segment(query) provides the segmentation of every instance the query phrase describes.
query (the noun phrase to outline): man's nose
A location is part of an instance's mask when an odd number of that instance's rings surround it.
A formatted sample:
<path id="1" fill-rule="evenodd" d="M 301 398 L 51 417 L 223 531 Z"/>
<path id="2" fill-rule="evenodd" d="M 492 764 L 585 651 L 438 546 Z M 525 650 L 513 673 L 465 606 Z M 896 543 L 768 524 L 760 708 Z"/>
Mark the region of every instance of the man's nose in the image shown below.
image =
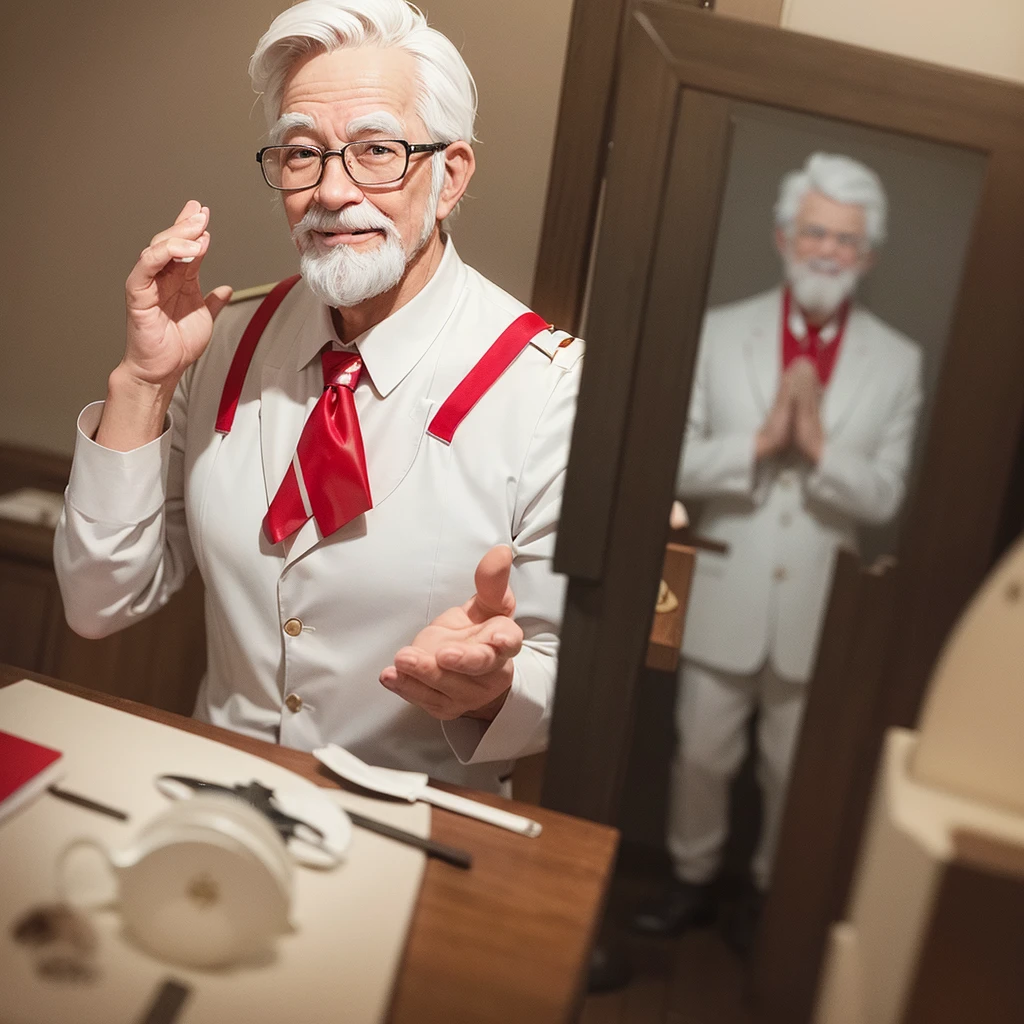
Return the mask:
<path id="1" fill-rule="evenodd" d="M 839 251 L 839 244 L 837 236 L 834 232 L 828 231 L 823 234 L 819 242 L 818 248 L 819 256 L 823 258 L 835 258 Z"/>
<path id="2" fill-rule="evenodd" d="M 360 188 L 350 177 L 343 164 L 343 157 L 332 155 L 326 159 L 322 178 L 314 193 L 314 200 L 327 209 L 339 209 L 354 203 L 359 204 L 365 196 Z"/>

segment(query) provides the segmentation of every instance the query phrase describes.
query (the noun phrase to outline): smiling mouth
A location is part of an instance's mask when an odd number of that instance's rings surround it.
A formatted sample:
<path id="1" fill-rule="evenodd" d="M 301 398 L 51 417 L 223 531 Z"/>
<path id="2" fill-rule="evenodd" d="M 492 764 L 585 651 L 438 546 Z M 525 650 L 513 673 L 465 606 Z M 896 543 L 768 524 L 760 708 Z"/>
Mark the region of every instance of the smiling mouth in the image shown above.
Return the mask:
<path id="1" fill-rule="evenodd" d="M 312 233 L 320 243 L 327 246 L 357 244 L 374 236 L 382 236 L 383 232 L 379 229 L 365 229 L 330 231 L 317 230 Z"/>
<path id="2" fill-rule="evenodd" d="M 371 228 L 366 229 L 346 230 L 329 231 L 331 230 L 317 231 L 316 233 L 324 237 L 349 236 L 361 236 L 371 234 L 379 234 L 381 229 Z"/>

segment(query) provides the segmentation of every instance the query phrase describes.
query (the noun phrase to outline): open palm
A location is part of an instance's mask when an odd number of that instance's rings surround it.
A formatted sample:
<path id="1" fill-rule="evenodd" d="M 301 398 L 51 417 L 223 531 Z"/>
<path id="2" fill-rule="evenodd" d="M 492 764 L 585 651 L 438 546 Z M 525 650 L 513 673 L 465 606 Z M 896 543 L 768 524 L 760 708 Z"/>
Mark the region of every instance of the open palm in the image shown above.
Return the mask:
<path id="1" fill-rule="evenodd" d="M 380 682 L 389 689 L 438 718 L 448 720 L 465 715 L 491 719 L 503 703 L 513 678 L 512 659 L 522 647 L 523 632 L 514 620 L 515 598 L 509 586 L 512 552 L 507 546 L 496 546 L 483 556 L 475 572 L 475 594 L 463 605 L 449 608 L 418 633 L 411 645 L 398 651 L 393 664 L 381 673 Z"/>

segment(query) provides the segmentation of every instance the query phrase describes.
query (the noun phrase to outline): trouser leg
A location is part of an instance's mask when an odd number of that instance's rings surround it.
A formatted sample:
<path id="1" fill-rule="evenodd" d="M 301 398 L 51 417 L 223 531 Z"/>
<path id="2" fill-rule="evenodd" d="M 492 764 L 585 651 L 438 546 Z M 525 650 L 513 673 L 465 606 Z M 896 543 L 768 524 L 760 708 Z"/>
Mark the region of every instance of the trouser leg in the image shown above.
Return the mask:
<path id="1" fill-rule="evenodd" d="M 717 872 L 727 836 L 729 783 L 738 770 L 746 751 L 746 724 L 756 702 L 755 677 L 734 674 L 706 667 L 684 660 L 680 669 L 676 705 L 677 743 L 671 778 L 667 843 L 677 879 L 698 884 L 709 882 Z"/>
<path id="2" fill-rule="evenodd" d="M 769 664 L 762 670 L 760 687 L 757 772 L 763 798 L 763 821 L 760 841 L 752 863 L 752 871 L 756 885 L 763 890 L 768 886 L 782 819 L 788 787 L 807 695 L 807 684 L 784 679 L 776 674 Z"/>

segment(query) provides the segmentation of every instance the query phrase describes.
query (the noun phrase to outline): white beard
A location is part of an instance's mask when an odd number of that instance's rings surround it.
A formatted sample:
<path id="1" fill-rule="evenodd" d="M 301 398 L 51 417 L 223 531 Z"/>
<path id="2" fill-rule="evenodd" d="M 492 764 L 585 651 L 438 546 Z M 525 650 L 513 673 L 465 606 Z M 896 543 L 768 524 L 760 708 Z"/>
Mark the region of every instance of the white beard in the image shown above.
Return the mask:
<path id="1" fill-rule="evenodd" d="M 795 301 L 805 311 L 819 317 L 829 318 L 854 294 L 860 276 L 859 271 L 852 269 L 838 269 L 832 261 L 812 260 L 801 262 L 787 256 L 785 260 L 785 275 Z"/>
<path id="2" fill-rule="evenodd" d="M 292 237 L 300 251 L 300 271 L 311 291 L 331 307 L 351 307 L 390 290 L 400 283 L 408 265 L 428 240 L 435 226 L 440 187 L 431 189 L 420 236 L 410 251 L 406 250 L 400 232 L 394 223 L 366 199 L 357 205 L 332 212 L 312 203 L 302 219 L 292 230 Z M 381 230 L 385 239 L 373 249 L 358 251 L 346 244 L 323 246 L 315 231 L 354 231 Z"/>

